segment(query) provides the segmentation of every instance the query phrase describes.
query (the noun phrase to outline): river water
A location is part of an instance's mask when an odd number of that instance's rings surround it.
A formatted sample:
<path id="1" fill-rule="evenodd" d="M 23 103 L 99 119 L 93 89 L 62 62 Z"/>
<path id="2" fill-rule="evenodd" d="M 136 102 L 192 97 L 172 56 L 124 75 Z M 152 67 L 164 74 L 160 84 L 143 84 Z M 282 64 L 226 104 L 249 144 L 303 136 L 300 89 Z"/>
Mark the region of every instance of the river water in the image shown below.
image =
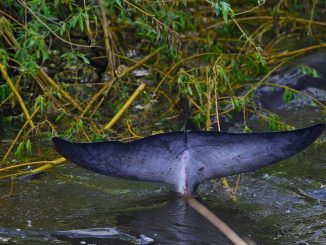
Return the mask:
<path id="1" fill-rule="evenodd" d="M 0 182 L 0 203 L 1 207 L 0 218 L 0 244 L 200 244 L 231 244 L 228 240 L 206 220 L 185 204 L 182 198 L 172 193 L 165 185 L 122 180 L 110 178 L 86 171 L 72 164 L 57 167 L 49 173 L 27 178 L 16 179 L 11 183 L 6 181 Z M 287 160 L 254 173 L 242 174 L 239 188 L 236 194 L 236 200 L 232 199 L 219 180 L 209 181 L 199 186 L 198 195 L 199 200 L 241 235 L 249 238 L 259 244 L 326 244 L 326 162 L 326 141 L 325 133 L 318 141 L 303 152 Z M 292 116 L 288 118 L 288 122 L 305 126 L 322 120 L 321 111 L 308 109 L 292 110 Z M 49 160 L 57 157 L 48 140 L 44 140 L 37 146 L 32 159 L 24 160 L 43 160 L 45 155 Z M 237 177 L 229 177 L 230 186 L 234 186 Z"/>

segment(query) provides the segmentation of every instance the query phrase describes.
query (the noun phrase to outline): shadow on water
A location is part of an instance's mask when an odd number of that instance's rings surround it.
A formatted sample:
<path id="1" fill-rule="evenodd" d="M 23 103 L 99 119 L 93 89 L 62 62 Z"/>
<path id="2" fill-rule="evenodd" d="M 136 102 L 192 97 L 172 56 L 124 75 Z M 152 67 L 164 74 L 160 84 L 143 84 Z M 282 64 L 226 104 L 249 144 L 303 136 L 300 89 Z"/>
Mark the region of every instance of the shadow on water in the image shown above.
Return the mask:
<path id="1" fill-rule="evenodd" d="M 161 207 L 147 209 L 134 212 L 134 211 L 123 214 L 117 216 L 118 226 L 133 233 L 140 234 L 139 238 L 122 232 L 115 229 L 96 229 L 56 232 L 55 235 L 60 239 L 76 242 L 85 241 L 89 243 L 104 244 L 126 244 L 121 241 L 129 242 L 135 244 L 147 244 L 153 242 L 156 244 L 225 244 L 231 244 L 224 235 L 216 231 L 216 229 L 194 210 L 188 206 L 182 198 L 175 197 Z M 115 241 L 119 238 L 119 242 Z"/>
<path id="2" fill-rule="evenodd" d="M 223 234 L 219 232 L 207 221 L 194 210 L 186 204 L 182 198 L 175 198 L 163 207 L 156 209 L 145 210 L 127 215 L 121 215 L 118 219 L 119 224 L 123 226 L 132 227 L 136 228 L 137 232 L 142 232 L 146 231 L 147 236 L 154 238 L 157 243 L 162 244 L 166 243 L 171 244 L 231 244 Z"/>

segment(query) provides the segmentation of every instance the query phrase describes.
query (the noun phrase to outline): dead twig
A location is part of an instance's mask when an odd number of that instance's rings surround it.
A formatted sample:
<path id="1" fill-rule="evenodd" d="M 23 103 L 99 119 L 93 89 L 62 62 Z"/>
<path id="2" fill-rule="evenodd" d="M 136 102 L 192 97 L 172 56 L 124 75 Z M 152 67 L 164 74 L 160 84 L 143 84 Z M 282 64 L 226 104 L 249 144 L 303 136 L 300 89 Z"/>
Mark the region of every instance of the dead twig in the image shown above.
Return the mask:
<path id="1" fill-rule="evenodd" d="M 130 106 L 133 102 L 145 88 L 146 84 L 144 83 L 140 85 L 139 86 L 129 98 L 122 107 L 109 122 L 105 125 L 103 129 L 106 130 L 110 129 L 120 118 Z"/>
<path id="2" fill-rule="evenodd" d="M 8 75 L 8 74 L 5 68 L 1 63 L 0 66 L 0 70 L 2 74 L 8 85 L 14 94 L 18 101 L 26 118 L 26 119 L 32 128 L 34 128 L 34 124 L 24 102 L 20 94 L 16 88 L 14 84 Z"/>

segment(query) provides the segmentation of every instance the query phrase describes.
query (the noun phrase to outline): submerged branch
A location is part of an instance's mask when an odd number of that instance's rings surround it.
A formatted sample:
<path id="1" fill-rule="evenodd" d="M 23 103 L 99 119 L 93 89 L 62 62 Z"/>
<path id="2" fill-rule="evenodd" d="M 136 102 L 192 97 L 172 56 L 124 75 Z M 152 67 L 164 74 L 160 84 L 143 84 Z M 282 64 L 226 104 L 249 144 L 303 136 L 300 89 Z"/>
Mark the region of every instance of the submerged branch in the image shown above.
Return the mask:
<path id="1" fill-rule="evenodd" d="M 235 244 L 238 245 L 247 245 L 247 243 L 224 222 L 219 218 L 212 212 L 202 204 L 196 200 L 196 199 L 191 196 L 187 196 L 189 197 L 185 197 L 185 199 L 191 207 L 199 213 L 215 226 L 218 229 Z"/>
<path id="2" fill-rule="evenodd" d="M 6 175 L 0 176 L 0 179 L 4 179 L 15 178 L 23 175 L 34 174 L 47 171 L 59 165 L 63 164 L 66 160 L 65 158 L 61 157 L 54 160 L 48 161 L 42 161 L 26 163 L 19 164 L 12 166 L 0 169 L 0 172 L 3 172 L 21 167 L 29 166 L 34 165 L 43 165 L 39 167 L 31 170 L 30 170 L 19 172 Z"/>

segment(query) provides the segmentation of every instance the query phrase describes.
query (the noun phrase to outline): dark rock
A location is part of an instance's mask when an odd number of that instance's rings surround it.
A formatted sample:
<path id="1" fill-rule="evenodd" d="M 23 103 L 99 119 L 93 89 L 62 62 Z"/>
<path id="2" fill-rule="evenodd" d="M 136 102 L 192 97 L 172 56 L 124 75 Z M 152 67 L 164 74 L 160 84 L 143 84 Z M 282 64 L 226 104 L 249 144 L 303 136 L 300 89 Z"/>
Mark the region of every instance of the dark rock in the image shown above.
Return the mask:
<path id="1" fill-rule="evenodd" d="M 326 102 L 326 50 L 323 50 L 306 55 L 299 58 L 294 61 L 289 63 L 282 67 L 272 75 L 268 82 L 270 83 L 274 83 L 276 86 L 262 86 L 256 90 L 255 97 L 256 103 L 262 108 L 270 110 L 279 109 L 287 106 L 282 97 L 284 92 L 284 89 L 277 86 L 278 85 L 290 87 L 301 92 L 301 93 L 295 96 L 289 103 L 289 105 L 310 105 L 313 97 L 321 102 Z M 304 74 L 303 69 L 307 69 L 307 67 L 313 68 L 317 73 L 319 77 L 313 76 L 310 74 Z"/>

